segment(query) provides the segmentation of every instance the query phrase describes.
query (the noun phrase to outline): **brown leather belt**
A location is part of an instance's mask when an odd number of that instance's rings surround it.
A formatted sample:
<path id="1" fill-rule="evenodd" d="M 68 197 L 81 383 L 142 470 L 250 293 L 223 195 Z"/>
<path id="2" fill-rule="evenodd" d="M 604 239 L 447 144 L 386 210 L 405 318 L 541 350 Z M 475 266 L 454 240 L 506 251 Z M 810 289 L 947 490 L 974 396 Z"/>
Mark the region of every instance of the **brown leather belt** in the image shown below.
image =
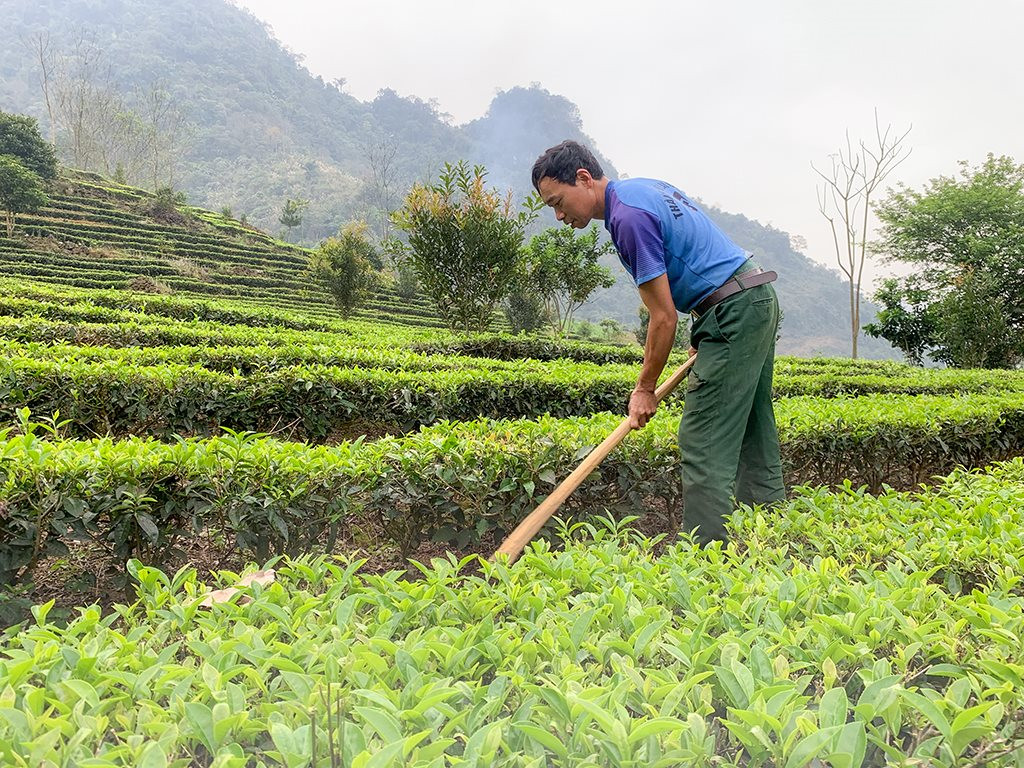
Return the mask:
<path id="1" fill-rule="evenodd" d="M 753 287 L 771 282 L 777 279 L 777 273 L 773 271 L 766 271 L 759 268 L 755 268 L 734 276 L 700 302 L 691 312 L 694 318 L 700 317 L 726 298 L 742 291 Z"/>

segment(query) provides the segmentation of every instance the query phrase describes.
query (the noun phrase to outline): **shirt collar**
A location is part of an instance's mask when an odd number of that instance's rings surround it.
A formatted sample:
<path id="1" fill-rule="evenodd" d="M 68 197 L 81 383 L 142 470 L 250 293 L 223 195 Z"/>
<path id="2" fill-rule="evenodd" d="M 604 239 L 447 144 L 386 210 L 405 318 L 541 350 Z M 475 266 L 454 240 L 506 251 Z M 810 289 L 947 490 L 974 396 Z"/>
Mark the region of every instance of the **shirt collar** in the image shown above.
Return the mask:
<path id="1" fill-rule="evenodd" d="M 611 232 L 610 220 L 611 222 L 611 210 L 612 192 L 615 182 L 609 180 L 605 190 L 604 209 L 604 225 L 607 230 Z"/>

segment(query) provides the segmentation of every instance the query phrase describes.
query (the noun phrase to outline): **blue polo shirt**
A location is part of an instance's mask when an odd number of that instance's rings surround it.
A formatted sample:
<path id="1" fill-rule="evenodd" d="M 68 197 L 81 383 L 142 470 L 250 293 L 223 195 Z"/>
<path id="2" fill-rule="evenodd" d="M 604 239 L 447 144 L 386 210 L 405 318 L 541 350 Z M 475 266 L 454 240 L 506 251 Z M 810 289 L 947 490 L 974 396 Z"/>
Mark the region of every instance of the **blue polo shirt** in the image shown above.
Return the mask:
<path id="1" fill-rule="evenodd" d="M 609 182 L 605 194 L 605 225 L 624 265 L 638 286 L 666 273 L 674 303 L 679 311 L 688 312 L 704 298 L 726 282 L 750 256 L 730 240 L 697 206 L 675 187 L 660 180 L 638 178 Z"/>

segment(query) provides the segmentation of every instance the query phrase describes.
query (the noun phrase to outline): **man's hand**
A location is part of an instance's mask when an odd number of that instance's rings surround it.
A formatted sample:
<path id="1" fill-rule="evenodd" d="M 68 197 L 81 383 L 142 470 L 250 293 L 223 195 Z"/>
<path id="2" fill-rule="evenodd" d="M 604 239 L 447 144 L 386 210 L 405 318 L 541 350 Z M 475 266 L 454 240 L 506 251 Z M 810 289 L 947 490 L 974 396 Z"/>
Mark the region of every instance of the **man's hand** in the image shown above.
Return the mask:
<path id="1" fill-rule="evenodd" d="M 688 357 L 693 357 L 696 353 L 697 355 L 697 350 L 696 348 L 691 346 L 688 351 Z"/>
<path id="2" fill-rule="evenodd" d="M 646 389 L 637 388 L 632 392 L 629 403 L 629 416 L 631 429 L 638 429 L 644 427 L 656 411 L 657 407 L 654 391 Z"/>

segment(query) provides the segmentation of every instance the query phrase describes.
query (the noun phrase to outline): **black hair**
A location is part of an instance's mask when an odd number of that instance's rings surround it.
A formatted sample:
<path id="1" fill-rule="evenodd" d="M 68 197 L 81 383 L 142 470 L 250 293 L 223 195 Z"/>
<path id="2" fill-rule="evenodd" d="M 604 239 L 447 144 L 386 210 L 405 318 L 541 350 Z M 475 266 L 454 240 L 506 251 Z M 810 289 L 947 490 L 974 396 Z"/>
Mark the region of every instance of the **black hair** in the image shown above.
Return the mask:
<path id="1" fill-rule="evenodd" d="M 595 180 L 603 179 L 603 170 L 594 155 L 587 148 L 575 141 L 567 140 L 548 149 L 535 161 L 532 171 L 533 187 L 539 191 L 539 182 L 542 178 L 549 177 L 563 183 L 575 186 L 577 171 L 582 168 L 587 170 Z"/>

